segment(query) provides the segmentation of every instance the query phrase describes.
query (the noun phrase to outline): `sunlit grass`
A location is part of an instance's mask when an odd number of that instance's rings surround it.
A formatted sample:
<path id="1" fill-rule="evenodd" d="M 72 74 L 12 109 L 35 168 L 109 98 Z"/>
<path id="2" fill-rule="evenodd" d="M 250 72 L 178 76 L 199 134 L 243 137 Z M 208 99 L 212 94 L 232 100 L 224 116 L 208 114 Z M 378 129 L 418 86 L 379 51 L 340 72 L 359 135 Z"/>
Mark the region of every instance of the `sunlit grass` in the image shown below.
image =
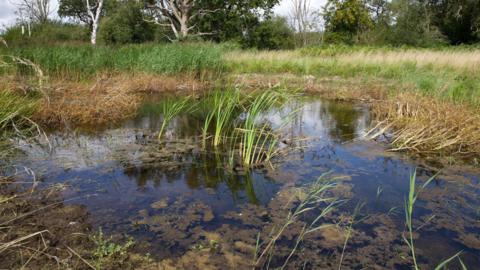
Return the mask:
<path id="1" fill-rule="evenodd" d="M 231 52 L 224 55 L 229 71 L 235 73 L 277 74 L 288 73 L 299 75 L 312 75 L 318 78 L 324 77 L 361 78 L 365 81 L 382 79 L 390 81 L 395 87 L 390 90 L 398 91 L 406 89 L 420 92 L 427 95 L 450 101 L 476 106 L 480 106 L 480 49 L 464 50 L 435 51 L 410 49 L 401 51 L 391 50 L 379 50 L 344 52 L 330 56 L 311 54 L 300 51 L 271 51 L 265 52 L 241 51 Z"/>
<path id="2" fill-rule="evenodd" d="M 29 47 L 5 49 L 9 54 L 28 59 L 42 67 L 48 76 L 75 79 L 88 79 L 100 73 L 112 73 L 117 72 L 163 74 L 190 74 L 197 77 L 216 76 L 223 72 L 224 66 L 221 57 L 222 47 L 200 42 L 199 44 L 165 44 L 161 45 L 155 44 L 133 45 L 114 47 L 98 46 L 94 48 L 88 44 L 75 46 L 71 45 L 58 45 L 51 47 Z M 21 74 L 29 74 L 23 67 L 17 66 L 17 72 Z"/>

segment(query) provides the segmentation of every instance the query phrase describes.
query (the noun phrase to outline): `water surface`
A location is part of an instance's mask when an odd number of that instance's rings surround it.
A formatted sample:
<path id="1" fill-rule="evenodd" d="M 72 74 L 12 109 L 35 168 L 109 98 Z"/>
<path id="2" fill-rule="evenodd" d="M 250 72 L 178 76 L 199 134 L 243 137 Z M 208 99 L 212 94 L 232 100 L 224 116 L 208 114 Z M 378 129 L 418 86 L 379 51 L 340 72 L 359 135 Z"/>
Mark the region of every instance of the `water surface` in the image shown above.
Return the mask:
<path id="1" fill-rule="evenodd" d="M 479 172 L 471 168 L 456 166 L 432 168 L 426 160 L 409 158 L 406 154 L 388 152 L 384 144 L 366 140 L 364 136 L 370 126 L 370 114 L 367 106 L 307 97 L 265 114 L 274 127 L 280 127 L 285 116 L 300 105 L 299 114 L 282 130 L 287 141 L 296 142 L 295 147 L 274 162 L 274 168 L 265 167 L 247 171 L 234 171 L 226 169 L 218 156 L 203 152 L 198 134 L 202 124 L 198 119 L 180 116 L 173 120 L 162 144 L 153 142 L 162 122 L 162 115 L 155 109 L 156 103 L 147 104 L 138 116 L 127 121 L 119 127 L 105 128 L 95 132 L 51 132 L 49 136 L 53 151 L 35 146 L 24 146 L 28 158 L 22 158 L 21 163 L 35 170 L 45 185 L 61 183 L 68 187 L 63 193 L 69 204 L 81 204 L 87 209 L 92 226 L 110 234 L 129 235 L 135 239 L 137 252 L 149 253 L 157 260 L 169 258 L 201 268 L 203 259 L 210 261 L 204 267 L 226 266 L 247 269 L 245 262 L 251 259 L 258 233 L 268 234 L 267 230 L 289 211 L 283 207 L 288 201 L 290 192 L 295 188 L 307 185 L 325 173 L 344 177 L 339 181 L 336 196 L 347 201 L 323 222 L 336 225 L 305 239 L 301 249 L 288 266 L 293 269 L 303 266 L 308 269 L 337 268 L 343 245 L 342 229 L 356 205 L 361 205 L 359 222 L 354 224 L 354 231 L 345 251 L 343 269 L 410 269 L 407 246 L 402 239 L 404 228 L 404 199 L 408 192 L 410 174 L 416 169 L 419 181 L 424 181 L 441 169 L 439 176 L 420 195 L 414 214 L 414 226 L 421 229 L 416 234 L 419 261 L 428 269 L 459 251 L 463 251 L 461 258 L 471 269 L 480 269 L 480 203 Z M 278 257 L 273 257 L 270 267 L 281 266 L 284 257 L 291 248 L 299 228 L 295 228 L 278 243 Z M 215 240 L 215 249 L 203 254 L 201 249 L 212 244 Z"/>

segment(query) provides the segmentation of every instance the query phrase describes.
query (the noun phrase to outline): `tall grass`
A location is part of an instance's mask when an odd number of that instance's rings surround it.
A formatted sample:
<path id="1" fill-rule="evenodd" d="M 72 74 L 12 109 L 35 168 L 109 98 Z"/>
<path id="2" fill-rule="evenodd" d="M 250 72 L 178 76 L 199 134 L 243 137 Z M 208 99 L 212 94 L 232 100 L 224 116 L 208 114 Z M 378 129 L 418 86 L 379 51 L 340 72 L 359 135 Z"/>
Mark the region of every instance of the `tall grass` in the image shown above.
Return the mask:
<path id="1" fill-rule="evenodd" d="M 169 98 L 162 103 L 163 121 L 158 136 L 160 140 L 170 121 L 181 113 L 198 119 L 204 124 L 198 130 L 202 135 L 203 150 L 213 152 L 218 160 L 220 156 L 224 157 L 229 169 L 238 165 L 247 168 L 254 166 L 270 163 L 271 159 L 279 153 L 278 147 L 279 135 L 277 131 L 272 129 L 267 119 L 262 119 L 262 115 L 270 110 L 282 101 L 287 100 L 284 93 L 274 90 L 268 90 L 261 93 L 253 93 L 246 95 L 241 94 L 237 89 L 221 89 L 205 94 L 201 99 L 197 100 L 190 98 Z M 291 120 L 292 116 L 285 119 Z"/>
<path id="2" fill-rule="evenodd" d="M 89 45 L 59 45 L 47 47 L 29 47 L 9 49 L 9 54 L 28 59 L 42 67 L 48 75 L 78 79 L 86 79 L 102 72 L 140 72 L 158 74 L 171 74 L 190 73 L 196 76 L 216 75 L 222 72 L 224 67 L 221 57 L 222 48 L 211 44 L 203 43 L 196 44 L 167 44 L 157 45 L 153 44 L 133 45 L 118 47 L 111 47 L 101 46 L 93 47 Z M 18 66 L 18 72 L 25 73 L 22 68 Z"/>
<path id="3" fill-rule="evenodd" d="M 306 54 L 299 51 L 260 52 L 232 52 L 225 55 L 229 71 L 235 73 L 259 73 L 268 74 L 291 73 L 299 75 L 312 75 L 319 77 L 361 78 L 365 81 L 376 81 L 380 79 L 391 82 L 390 90 L 414 90 L 430 96 L 459 103 L 470 104 L 480 109 L 480 49 L 473 50 L 431 51 L 418 50 L 358 52 L 333 54 L 333 56 L 318 56 Z"/>

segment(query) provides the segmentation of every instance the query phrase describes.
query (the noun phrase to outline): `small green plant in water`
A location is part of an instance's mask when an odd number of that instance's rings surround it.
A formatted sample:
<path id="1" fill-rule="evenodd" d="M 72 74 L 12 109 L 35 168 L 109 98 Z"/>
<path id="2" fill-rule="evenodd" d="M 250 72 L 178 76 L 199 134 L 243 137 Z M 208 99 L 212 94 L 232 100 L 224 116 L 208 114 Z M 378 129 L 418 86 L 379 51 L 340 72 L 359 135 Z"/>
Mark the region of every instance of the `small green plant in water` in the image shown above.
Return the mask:
<path id="1" fill-rule="evenodd" d="M 133 246 L 134 242 L 132 238 L 128 238 L 125 244 L 121 245 L 113 242 L 111 237 L 106 237 L 103 233 L 101 228 L 97 234 L 90 237 L 95 245 L 92 254 L 94 261 L 95 268 L 102 269 L 104 264 L 111 262 L 113 260 L 119 259 L 127 255 L 129 248 Z"/>
<path id="2" fill-rule="evenodd" d="M 260 240 L 260 235 L 257 236 L 257 242 L 254 257 L 254 265 L 261 268 L 265 264 L 267 256 L 272 256 L 275 248 L 276 243 L 287 229 L 292 225 L 300 221 L 305 214 L 314 210 L 320 210 L 320 212 L 313 221 L 303 227 L 296 240 L 295 244 L 287 258 L 285 260 L 283 266 L 279 269 L 284 269 L 287 265 L 289 261 L 296 252 L 306 236 L 311 233 L 323 229 L 328 226 L 334 226 L 329 224 L 327 225 L 321 224 L 322 218 L 337 208 L 339 204 L 343 202 L 329 193 L 336 185 L 336 178 L 332 177 L 327 173 L 319 177 L 317 181 L 304 190 L 305 194 L 297 195 L 300 201 L 298 205 L 288 213 L 288 215 L 283 225 L 277 229 L 273 231 L 269 237 L 270 240 L 263 243 Z"/>
<path id="3" fill-rule="evenodd" d="M 420 268 L 417 261 L 413 236 L 414 229 L 413 228 L 412 220 L 414 208 L 415 203 L 418 197 L 419 192 L 426 188 L 429 183 L 434 180 L 437 175 L 435 175 L 427 180 L 421 187 L 420 191 L 416 192 L 416 169 L 410 177 L 408 198 L 405 201 L 405 223 L 407 230 L 406 235 L 403 235 L 403 239 L 409 247 L 411 253 L 413 266 L 415 270 L 420 270 Z M 435 270 L 441 270 L 445 268 L 449 263 L 455 259 L 458 259 L 464 270 L 468 269 L 463 263 L 460 257 L 461 251 L 451 257 L 438 264 Z"/>
<path id="4" fill-rule="evenodd" d="M 187 113 L 193 109 L 190 97 L 186 97 L 178 99 L 173 99 L 167 98 L 162 104 L 163 121 L 158 135 L 158 139 L 161 140 L 163 134 L 166 127 L 168 126 L 172 119 L 181 113 Z"/>

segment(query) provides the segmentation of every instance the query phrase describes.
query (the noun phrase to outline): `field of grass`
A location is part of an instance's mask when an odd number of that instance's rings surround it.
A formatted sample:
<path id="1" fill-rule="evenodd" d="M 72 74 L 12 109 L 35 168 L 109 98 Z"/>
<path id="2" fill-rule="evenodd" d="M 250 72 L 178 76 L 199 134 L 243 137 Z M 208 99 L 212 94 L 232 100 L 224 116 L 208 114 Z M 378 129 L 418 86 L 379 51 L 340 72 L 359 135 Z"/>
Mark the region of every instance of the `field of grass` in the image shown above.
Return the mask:
<path id="1" fill-rule="evenodd" d="M 380 79 L 386 80 L 396 86 L 391 90 L 401 90 L 408 89 L 444 100 L 467 104 L 480 108 L 480 50 L 471 49 L 445 50 L 406 49 L 402 50 L 371 49 L 367 50 L 355 50 L 339 52 L 334 52 L 309 49 L 294 51 L 279 51 L 273 52 L 241 51 L 231 52 L 225 55 L 229 71 L 235 73 L 252 73 L 269 74 L 288 73 L 298 75 L 312 75 L 317 78 L 338 76 L 344 79 L 359 78 L 364 81 Z"/>
<path id="2" fill-rule="evenodd" d="M 58 45 L 46 47 L 28 47 L 5 49 L 2 54 L 12 55 L 30 60 L 41 67 L 48 76 L 75 79 L 88 79 L 99 73 L 140 73 L 163 74 L 184 74 L 188 73 L 198 77 L 206 75 L 215 75 L 221 73 L 224 67 L 221 57 L 222 47 L 209 44 L 159 45 L 150 44 L 138 45 L 130 45 L 119 47 L 94 47 L 86 45 Z M 23 74 L 27 72 L 21 66 L 17 66 L 17 72 Z"/>

